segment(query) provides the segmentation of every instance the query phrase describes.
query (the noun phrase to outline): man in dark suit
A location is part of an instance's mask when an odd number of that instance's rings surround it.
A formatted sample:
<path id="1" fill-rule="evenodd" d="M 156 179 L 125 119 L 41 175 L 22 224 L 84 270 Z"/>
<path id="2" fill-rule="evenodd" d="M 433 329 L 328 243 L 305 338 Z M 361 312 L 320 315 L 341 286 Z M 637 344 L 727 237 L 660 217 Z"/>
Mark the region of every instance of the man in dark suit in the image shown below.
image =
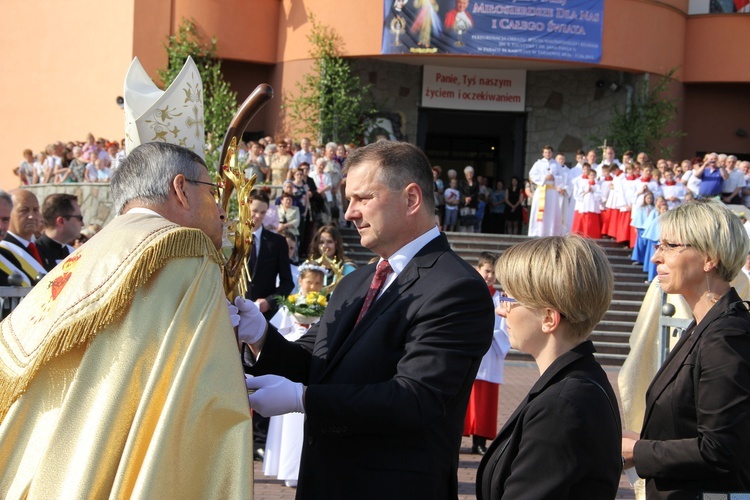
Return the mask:
<path id="1" fill-rule="evenodd" d="M 451 250 L 446 237 L 440 234 L 434 222 L 433 175 L 427 158 L 418 148 L 407 143 L 381 141 L 353 151 L 346 162 L 347 179 L 346 194 L 350 204 L 345 217 L 357 227 L 363 245 L 382 257 L 380 262 L 355 270 L 340 282 L 323 317 L 296 343 L 287 342 L 272 327 L 259 339 L 249 339 L 252 349 L 244 352 L 248 372 L 257 376 L 248 380 L 248 388 L 257 389 L 250 397 L 251 406 L 261 414 L 272 415 L 298 411 L 307 413 L 297 498 L 457 498 L 458 455 L 468 397 L 482 357 L 490 346 L 494 321 L 492 300 L 481 277 Z"/>
<path id="2" fill-rule="evenodd" d="M 276 297 L 289 295 L 294 288 L 294 284 L 288 254 L 288 246 L 284 237 L 263 228 L 262 222 L 268 209 L 269 199 L 264 193 L 254 189 L 250 196 L 250 209 L 254 227 L 253 238 L 254 244 L 253 249 L 254 255 L 250 256 L 248 264 L 251 272 L 251 281 L 248 285 L 248 291 L 247 298 L 255 302 L 266 318 L 270 319 L 278 309 Z"/>
<path id="3" fill-rule="evenodd" d="M 33 285 L 37 282 L 37 278 L 46 274 L 46 270 L 43 266 L 40 254 L 33 240 L 41 225 L 41 214 L 38 200 L 32 192 L 21 189 L 17 189 L 11 192 L 12 200 L 12 208 L 10 216 L 8 231 L 0 244 L 0 248 L 4 249 L 6 253 L 11 255 L 15 259 L 24 275 L 24 280 Z"/>
<path id="4" fill-rule="evenodd" d="M 79 237 L 83 224 L 83 219 L 76 195 L 57 193 L 48 196 L 43 203 L 42 214 L 45 228 L 43 233 L 35 242 L 41 257 L 43 266 L 47 271 L 51 271 L 58 263 L 66 258 L 74 249 L 68 243 Z"/>
<path id="5" fill-rule="evenodd" d="M 288 246 L 284 237 L 263 228 L 262 222 L 269 207 L 269 199 L 261 190 L 253 190 L 250 195 L 250 210 L 254 228 L 253 239 L 254 243 L 248 264 L 251 274 L 251 281 L 248 285 L 247 298 L 255 302 L 266 320 L 270 320 L 278 310 L 277 297 L 289 295 L 295 287 L 291 272 L 291 267 L 288 255 Z M 256 414 L 253 423 L 254 455 L 256 460 L 263 460 L 268 431 L 269 418 Z"/>

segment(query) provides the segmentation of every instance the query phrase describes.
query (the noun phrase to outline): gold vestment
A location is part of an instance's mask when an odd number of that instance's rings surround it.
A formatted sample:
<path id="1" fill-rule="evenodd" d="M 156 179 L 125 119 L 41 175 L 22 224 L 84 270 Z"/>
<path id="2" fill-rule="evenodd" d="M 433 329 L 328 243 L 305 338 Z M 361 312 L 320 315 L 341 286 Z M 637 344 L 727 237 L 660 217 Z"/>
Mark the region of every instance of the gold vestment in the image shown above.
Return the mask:
<path id="1" fill-rule="evenodd" d="M 252 498 L 252 426 L 242 368 L 226 305 L 219 265 L 220 257 L 208 237 L 199 230 L 183 228 L 152 214 L 128 214 L 118 217 L 46 276 L 0 326 L 0 498 Z"/>

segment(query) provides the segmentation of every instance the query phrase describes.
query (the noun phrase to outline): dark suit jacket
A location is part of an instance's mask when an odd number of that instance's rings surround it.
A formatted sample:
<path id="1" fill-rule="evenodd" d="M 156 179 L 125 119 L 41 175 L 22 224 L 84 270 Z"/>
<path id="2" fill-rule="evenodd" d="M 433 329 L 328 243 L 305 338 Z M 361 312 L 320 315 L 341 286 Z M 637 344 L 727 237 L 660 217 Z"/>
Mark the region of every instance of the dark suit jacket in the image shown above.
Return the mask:
<path id="1" fill-rule="evenodd" d="M 67 257 L 70 253 L 68 245 L 62 245 L 50 238 L 46 234 L 42 234 L 36 241 L 35 243 L 42 259 L 42 264 L 47 271 L 51 271 L 56 266 L 58 261 L 62 260 Z"/>
<path id="2" fill-rule="evenodd" d="M 258 256 L 255 269 L 251 269 L 252 282 L 248 285 L 248 298 L 254 301 L 260 298 L 267 299 L 271 308 L 265 315 L 269 320 L 278 309 L 275 298 L 279 296 L 285 296 L 291 293 L 295 285 L 292 277 L 290 263 L 288 255 L 288 246 L 285 237 L 264 229 L 261 232 Z M 280 285 L 276 285 L 278 275 Z"/>
<path id="3" fill-rule="evenodd" d="M 579 499 L 594 500 L 615 498 L 621 474 L 621 425 L 616 397 L 603 370 L 593 356 L 594 348 L 590 341 L 585 341 L 555 360 L 534 385 L 491 444 L 481 462 L 477 474 L 476 490 L 478 499 Z"/>
<path id="4" fill-rule="evenodd" d="M 254 374 L 277 373 L 307 385 L 305 434 L 297 498 L 322 499 L 456 499 L 458 455 L 468 397 L 482 357 L 490 346 L 494 322 L 493 304 L 486 285 L 476 271 L 452 252 L 443 234 L 422 248 L 355 326 L 356 321 L 376 268 L 374 264 L 356 270 L 341 280 L 321 321 L 296 343 L 287 342 L 271 328 L 258 361 L 248 371 Z"/>
<path id="5" fill-rule="evenodd" d="M 686 332 L 669 355 L 653 380 L 646 394 L 646 410 L 641 438 L 635 445 L 634 460 L 639 476 L 646 478 L 646 490 L 648 499 L 694 499 L 699 492 L 750 492 L 750 313 L 733 309 L 731 304 L 738 304 L 742 300 L 732 288 L 709 311 L 700 323 Z"/>

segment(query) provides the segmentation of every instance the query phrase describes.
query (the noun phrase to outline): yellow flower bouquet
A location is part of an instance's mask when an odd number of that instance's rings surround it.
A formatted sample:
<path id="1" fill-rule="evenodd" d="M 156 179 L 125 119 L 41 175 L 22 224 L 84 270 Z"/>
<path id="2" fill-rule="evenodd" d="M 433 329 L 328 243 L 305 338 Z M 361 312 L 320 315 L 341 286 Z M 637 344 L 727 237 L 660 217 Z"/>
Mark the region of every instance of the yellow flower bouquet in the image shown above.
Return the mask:
<path id="1" fill-rule="evenodd" d="M 328 303 L 325 295 L 317 292 L 310 292 L 305 295 L 297 294 L 290 295 L 284 298 L 280 298 L 278 302 L 280 306 L 286 307 L 299 323 L 304 324 L 311 324 L 317 321 L 323 314 Z"/>

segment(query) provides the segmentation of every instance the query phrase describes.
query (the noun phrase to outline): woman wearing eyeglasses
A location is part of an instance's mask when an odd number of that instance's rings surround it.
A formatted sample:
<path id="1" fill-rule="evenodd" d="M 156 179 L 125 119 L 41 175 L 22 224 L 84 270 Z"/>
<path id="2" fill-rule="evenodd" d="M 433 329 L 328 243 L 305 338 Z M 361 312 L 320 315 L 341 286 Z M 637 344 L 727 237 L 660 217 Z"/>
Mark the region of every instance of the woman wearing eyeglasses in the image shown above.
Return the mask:
<path id="1" fill-rule="evenodd" d="M 688 202 L 660 216 L 661 240 L 652 259 L 657 265 L 657 277 L 665 293 L 682 295 L 692 310 L 695 319 L 677 343 L 654 378 L 646 394 L 646 409 L 641 435 L 625 430 L 622 444 L 625 467 L 634 467 L 638 475 L 646 480 L 647 499 L 696 499 L 703 493 L 750 492 L 750 312 L 729 282 L 740 272 L 750 248 L 750 242 L 740 220 L 721 203 L 712 201 Z"/>
<path id="2" fill-rule="evenodd" d="M 489 447 L 478 468 L 476 490 L 479 499 L 613 499 L 616 495 L 622 469 L 620 448 L 621 424 L 615 395 L 602 368 L 594 358 L 594 345 L 587 338 L 610 306 L 614 275 L 602 250 L 590 240 L 573 235 L 563 237 L 538 238 L 509 248 L 497 262 L 496 273 L 506 294 L 495 311 L 505 318 L 511 346 L 533 356 L 541 376 Z"/>

